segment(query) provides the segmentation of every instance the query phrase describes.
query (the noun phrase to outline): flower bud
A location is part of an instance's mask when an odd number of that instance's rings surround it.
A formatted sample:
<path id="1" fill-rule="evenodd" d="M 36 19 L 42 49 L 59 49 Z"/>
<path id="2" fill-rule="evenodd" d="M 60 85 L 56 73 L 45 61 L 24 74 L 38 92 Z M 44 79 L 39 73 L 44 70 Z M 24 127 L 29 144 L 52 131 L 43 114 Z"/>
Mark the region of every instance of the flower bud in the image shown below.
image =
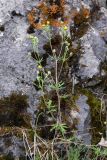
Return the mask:
<path id="1" fill-rule="evenodd" d="M 38 69 L 42 69 L 43 68 L 42 65 L 38 65 L 37 67 Z"/>

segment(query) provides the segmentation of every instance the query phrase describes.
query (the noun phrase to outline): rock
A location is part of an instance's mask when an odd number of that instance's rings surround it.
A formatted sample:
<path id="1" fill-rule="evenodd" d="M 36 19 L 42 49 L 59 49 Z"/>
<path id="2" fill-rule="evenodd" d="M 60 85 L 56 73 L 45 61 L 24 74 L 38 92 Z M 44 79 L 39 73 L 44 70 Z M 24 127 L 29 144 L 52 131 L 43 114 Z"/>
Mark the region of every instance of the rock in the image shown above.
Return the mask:
<path id="1" fill-rule="evenodd" d="M 78 131 L 77 134 L 80 139 L 83 140 L 84 143 L 87 144 L 91 144 L 91 136 L 89 132 L 91 118 L 90 115 L 90 108 L 88 104 L 87 105 L 87 100 L 88 98 L 84 95 L 80 95 L 79 99 L 76 101 L 76 104 L 79 108 L 79 112 L 78 119 L 79 117 L 79 122 L 77 126 Z"/>
<path id="2" fill-rule="evenodd" d="M 107 5 L 107 1 L 105 0 L 101 1 L 103 0 L 92 0 L 94 1 L 90 0 L 81 0 L 83 1 L 79 0 L 66 0 L 66 2 L 68 2 L 71 6 L 75 7 L 79 7 L 83 4 L 82 3 L 89 5 L 88 6 L 90 5 L 91 7 L 93 4 L 94 3 L 100 6 L 101 7 L 105 7 L 106 9 Z"/>
<path id="3" fill-rule="evenodd" d="M 28 100 L 29 106 L 27 109 L 27 113 L 29 113 L 33 116 L 31 117 L 32 121 L 32 126 L 33 124 L 33 119 L 34 111 L 37 109 L 39 93 L 38 91 L 37 93 L 33 85 L 33 81 L 35 80 L 37 75 L 37 71 L 35 61 L 27 54 L 32 51 L 31 41 L 28 38 L 27 30 L 29 26 L 26 15 L 29 9 L 30 10 L 34 4 L 35 5 L 36 5 L 38 1 L 34 2 L 27 0 L 26 1 L 22 0 L 17 1 L 11 0 L 7 2 L 6 0 L 1 0 L 0 3 L 0 98 L 9 96 L 12 92 L 19 92 L 21 91 L 23 95 L 27 95 L 28 96 Z M 0 146 L 0 150 L 3 150 L 2 154 L 11 153 L 13 154 L 14 150 L 14 146 L 9 147 L 9 151 L 5 146 Z M 20 151 L 17 147 L 16 151 L 18 155 L 21 155 L 23 151 L 21 151 L 21 147 L 20 146 Z M 40 32 L 39 32 L 34 33 L 39 35 L 39 39 L 43 39 Z M 21 146 L 23 144 L 21 143 L 17 143 L 17 139 L 16 144 Z M 13 126 L 14 128 L 14 120 L 11 121 Z M 42 44 L 44 43 L 40 44 L 40 48 L 42 49 Z M 9 114 L 8 114 L 11 118 L 11 113 L 9 111 Z M 1 144 L 2 139 L 1 137 L 0 142 Z M 8 119 L 10 117 L 7 117 L 7 121 Z M 9 138 L 12 140 L 12 137 Z M 4 141 L 5 144 L 5 138 L 3 141 Z M 2 126 L 4 125 L 6 124 L 2 124 Z"/>
<path id="4" fill-rule="evenodd" d="M 102 37 L 106 44 L 107 44 L 107 9 L 103 7 L 102 7 L 98 13 L 99 14 L 99 18 L 95 21 L 94 20 L 94 24 L 93 24 L 95 28 L 99 31 L 101 37 Z"/>
<path id="5" fill-rule="evenodd" d="M 25 158 L 24 146 L 23 141 L 19 138 L 18 138 L 15 136 L 11 134 L 7 134 L 7 135 L 0 136 L 0 158 L 3 157 L 3 159 L 7 159 L 9 156 L 9 160 L 11 157 L 12 159 L 15 158 L 23 158 L 21 157 Z M 5 157 L 4 155 L 5 153 Z"/>
<path id="6" fill-rule="evenodd" d="M 5 28 L 0 38 L 0 89 L 0 97 L 7 96 L 12 92 L 15 91 L 22 91 L 24 95 L 25 94 L 26 94 L 30 97 L 29 100 L 30 108 L 31 106 L 30 112 L 33 112 L 33 109 L 36 110 L 35 105 L 37 104 L 37 99 L 34 98 L 39 96 L 36 92 L 32 82 L 36 79 L 36 66 L 35 62 L 28 54 L 32 49 L 31 43 L 29 39 L 28 38 L 27 29 L 29 26 L 26 16 L 15 16 L 11 17 L 11 12 L 14 11 L 12 10 L 17 11 L 19 7 L 19 10 L 22 15 L 21 11 L 25 13 L 27 12 L 26 8 L 32 6 L 32 2 L 28 0 L 29 1 L 19 1 L 15 3 L 13 0 L 9 1 L 8 8 L 5 0 L 1 2 L 0 1 L 0 5 L 2 9 L 0 9 L 0 16 L 5 27 Z M 41 42 L 39 49 L 40 47 L 40 51 L 41 52 L 43 43 L 43 37 L 40 32 L 38 32 L 34 33 L 38 35 Z M 5 16 L 3 16 L 9 13 L 9 17 Z M 6 10 L 6 14 L 3 14 L 5 11 Z"/>
<path id="7" fill-rule="evenodd" d="M 107 3 L 106 0 L 101 1 L 103 0 L 83 0 L 84 2 L 85 3 L 92 6 L 94 3 L 101 7 L 105 7 L 106 8 L 107 7 Z"/>
<path id="8" fill-rule="evenodd" d="M 106 9 L 107 5 L 107 0 L 102 0 L 104 1 L 100 0 L 97 0 L 97 2 L 100 6 L 101 7 L 105 7 Z"/>
<path id="9" fill-rule="evenodd" d="M 4 35 L 0 40 L 0 80 L 1 78 L 0 85 L 0 97 L 6 96 L 10 94 L 13 91 L 21 91 L 25 94 L 28 94 L 29 96 L 29 93 L 33 92 L 33 88 L 32 82 L 36 77 L 36 69 L 34 61 L 28 56 L 28 52 L 31 50 L 31 46 L 28 40 L 27 39 L 27 33 L 26 35 L 27 26 L 26 21 L 23 19 L 18 18 L 14 20 L 16 21 L 12 21 L 6 24 L 5 26 L 5 30 Z M 23 28 L 22 26 L 23 23 Z"/>
<path id="10" fill-rule="evenodd" d="M 38 4 L 39 0 L 36 0 L 36 2 L 34 1 L 31 2 L 30 0 L 17 0 L 19 1 L 15 0 L 5 1 L 7 0 L 5 0 L 1 0 L 0 3 L 0 24 L 4 24 L 9 21 L 11 21 L 11 17 L 13 12 L 15 12 L 15 13 L 23 16 L 26 15 L 27 11 L 32 9 L 32 7 L 36 6 Z"/>
<path id="11" fill-rule="evenodd" d="M 88 32 L 81 38 L 81 42 L 83 49 L 83 53 L 79 61 L 79 67 L 80 65 L 78 73 L 78 75 L 82 78 L 80 79 L 91 78 L 94 76 L 98 75 L 100 72 L 99 67 L 101 62 L 104 61 L 104 60 L 106 56 L 107 50 L 107 46 L 106 48 L 104 40 L 101 37 L 99 33 L 96 29 L 91 27 L 92 28 L 89 28 Z"/>

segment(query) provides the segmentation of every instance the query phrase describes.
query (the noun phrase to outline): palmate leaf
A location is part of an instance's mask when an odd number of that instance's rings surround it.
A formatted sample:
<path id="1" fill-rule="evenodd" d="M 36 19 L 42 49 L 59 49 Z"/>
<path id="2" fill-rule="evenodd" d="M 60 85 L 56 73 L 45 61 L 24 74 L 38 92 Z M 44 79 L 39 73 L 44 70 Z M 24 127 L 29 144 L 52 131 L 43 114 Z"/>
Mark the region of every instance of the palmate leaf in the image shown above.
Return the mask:
<path id="1" fill-rule="evenodd" d="M 65 125 L 67 124 L 61 123 L 55 123 L 57 124 L 53 124 L 51 130 L 49 131 L 57 130 L 58 131 L 63 135 L 66 133 L 66 129 L 69 128 Z"/>
<path id="2" fill-rule="evenodd" d="M 56 112 L 56 106 L 52 104 L 52 100 L 47 100 L 49 101 L 45 104 L 47 104 L 48 112 L 49 113 Z"/>
<path id="3" fill-rule="evenodd" d="M 56 90 L 61 90 L 64 86 L 64 82 L 57 82 L 59 83 L 51 84 L 50 87 L 51 89 Z"/>

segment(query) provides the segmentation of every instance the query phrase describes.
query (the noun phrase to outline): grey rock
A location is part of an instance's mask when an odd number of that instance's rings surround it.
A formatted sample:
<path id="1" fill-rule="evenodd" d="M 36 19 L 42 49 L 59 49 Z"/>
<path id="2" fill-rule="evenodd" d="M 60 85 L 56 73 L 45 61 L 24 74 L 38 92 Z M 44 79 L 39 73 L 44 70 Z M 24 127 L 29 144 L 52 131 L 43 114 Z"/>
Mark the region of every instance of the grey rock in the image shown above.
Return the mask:
<path id="1" fill-rule="evenodd" d="M 87 144 L 91 144 L 91 134 L 89 132 L 91 118 L 90 115 L 90 107 L 87 103 L 87 99 L 89 99 L 84 95 L 80 95 L 79 99 L 76 101 L 76 104 L 79 108 L 79 112 L 78 119 L 79 117 L 79 122 L 77 126 L 78 131 L 77 134 L 80 139 L 83 140 L 84 143 Z"/>
<path id="2" fill-rule="evenodd" d="M 105 7 L 106 8 L 107 7 L 106 0 L 101 1 L 103 0 L 92 0 L 94 1 L 90 0 L 83 0 L 84 2 L 85 3 L 92 6 L 93 4 L 94 3 L 95 3 L 101 7 Z"/>
<path id="3" fill-rule="evenodd" d="M 82 78 L 80 79 L 91 78 L 94 76 L 99 74 L 100 72 L 99 67 L 101 62 L 104 61 L 105 58 L 107 54 L 107 48 L 104 41 L 101 37 L 98 30 L 97 31 L 94 27 L 90 27 L 92 28 L 89 28 L 88 32 L 81 38 L 81 43 L 83 47 L 83 52 L 84 52 L 81 57 L 79 61 L 79 70 L 78 75 Z"/>
<path id="4" fill-rule="evenodd" d="M 78 74 L 81 78 L 82 79 L 89 78 L 93 78 L 93 76 L 99 76 L 100 70 L 99 71 L 100 63 L 104 61 L 107 56 L 107 47 L 106 43 L 107 35 L 107 9 L 106 9 L 103 7 L 102 7 L 99 12 L 99 19 L 93 22 L 92 27 L 91 25 L 87 33 L 81 38 L 81 42 L 83 47 L 83 51 L 84 53 L 80 59 L 79 64 L 80 66 Z"/>
<path id="5" fill-rule="evenodd" d="M 107 5 L 106 2 L 107 4 L 106 0 L 101 1 L 103 0 L 92 0 L 94 1 L 90 0 L 81 0 L 83 1 L 79 0 L 65 0 L 73 7 L 80 7 L 83 3 L 89 6 L 90 6 L 94 5 L 92 4 L 95 3 L 101 7 L 105 7 L 106 9 Z"/>
<path id="6" fill-rule="evenodd" d="M 16 158 L 17 157 L 18 158 L 22 156 L 25 157 L 25 150 L 23 141 L 15 136 L 14 136 L 10 134 L 6 134 L 8 135 L 4 135 L 0 137 L 0 155 L 4 155 L 5 152 L 5 155 L 10 155 L 11 157 L 15 157 Z"/>
<path id="7" fill-rule="evenodd" d="M 27 19 L 27 12 L 31 9 L 33 5 L 37 4 L 37 0 L 35 3 L 29 0 L 24 1 L 22 0 L 16 1 L 12 0 L 8 1 L 4 0 L 0 0 L 0 25 L 4 25 L 5 29 L 2 33 L 2 35 L 0 31 L 0 98 L 11 94 L 11 92 L 17 92 L 22 91 L 22 94 L 26 94 L 28 97 L 29 106 L 28 111 L 32 116 L 32 120 L 31 122 L 33 127 L 34 121 L 34 113 L 37 108 L 38 102 L 38 98 L 40 95 L 40 93 L 36 91 L 34 87 L 32 82 L 36 79 L 37 75 L 37 70 L 35 61 L 27 54 L 32 51 L 32 47 L 31 42 L 28 37 L 27 30 L 29 26 Z M 44 38 L 43 37 L 40 32 L 36 32 L 35 35 L 38 35 L 41 42 L 43 42 L 39 45 L 40 51 L 41 53 L 42 51 L 42 45 L 45 43 L 46 39 L 42 40 Z M 13 152 L 11 153 L 15 156 L 16 154 L 21 155 L 22 153 L 21 149 L 16 148 L 16 153 L 14 153 L 14 145 L 12 145 L 8 151 L 9 152 Z M 15 16 L 11 17 L 11 13 L 12 11 L 16 11 L 16 13 L 20 13 L 22 15 L 20 16 Z M 3 148 L 3 153 L 5 154 L 7 150 L 2 146 L 0 146 L 1 151 Z M 23 144 L 18 142 L 17 144 L 18 139 L 16 142 L 18 147 L 18 145 L 22 145 Z M 0 139 L 0 143 L 1 145 L 2 138 Z M 10 139 L 12 139 L 11 136 Z"/>
<path id="8" fill-rule="evenodd" d="M 107 44 L 107 9 L 103 7 L 102 7 L 98 13 L 99 15 L 99 19 L 95 21 L 94 22 L 93 24 L 95 28 L 99 31 L 100 35 Z"/>
<path id="9" fill-rule="evenodd" d="M 1 88 L 0 92 L 0 96 L 9 95 L 11 91 L 17 91 L 22 90 L 23 93 L 28 93 L 26 86 L 31 86 L 28 89 L 32 88 L 32 81 L 35 79 L 36 75 L 36 69 L 34 61 L 28 56 L 28 53 L 31 48 L 31 46 L 28 40 L 27 39 L 26 28 L 27 30 L 27 25 L 23 18 L 21 21 L 20 19 L 16 19 L 14 23 L 14 21 L 10 22 L 5 26 L 5 30 L 4 35 L 0 40 L 0 80 L 1 78 L 0 84 L 0 88 Z M 23 28 L 22 26 L 23 23 Z M 23 80 L 23 84 L 22 82 Z"/>
<path id="10" fill-rule="evenodd" d="M 29 0 L 17 0 L 19 1 L 15 0 L 8 0 L 10 1 L 5 0 L 1 0 L 0 3 L 0 24 L 4 24 L 10 20 L 11 20 L 11 12 L 14 11 L 17 13 L 20 13 L 22 15 L 26 15 L 27 11 L 31 10 L 32 8 L 33 7 L 37 5 L 39 1 L 40 0 L 32 1 L 32 2 Z"/>
<path id="11" fill-rule="evenodd" d="M 20 13 L 21 11 L 26 13 L 27 12 L 26 8 L 28 7 L 32 7 L 32 2 L 28 0 L 29 1 L 16 1 L 10 0 L 8 6 L 7 5 L 8 1 L 7 3 L 5 0 L 0 2 L 1 9 L 0 10 L 0 16 L 2 20 L 2 22 L 5 26 L 5 30 L 0 38 L 0 89 L 0 97 L 6 96 L 10 94 L 11 92 L 16 91 L 21 91 L 24 93 L 22 94 L 27 94 L 30 98 L 29 97 L 29 102 L 31 107 L 33 106 L 35 107 L 30 110 L 34 109 L 35 111 L 36 107 L 35 108 L 37 100 L 35 97 L 38 97 L 38 93 L 36 93 L 35 88 L 34 88 L 32 83 L 36 78 L 37 74 L 36 73 L 36 66 L 35 62 L 28 54 L 32 49 L 31 42 L 28 37 L 27 33 L 27 29 L 29 26 L 28 22 L 26 18 L 26 15 L 21 17 L 19 16 L 15 16 L 11 19 L 11 11 L 15 10 L 19 8 Z M 42 32 L 36 31 L 35 35 L 39 36 L 39 40 L 42 42 L 39 44 L 40 52 L 40 53 L 43 52 L 42 46 L 47 41 L 43 37 L 41 33 Z M 5 16 L 3 16 L 7 14 L 9 15 L 9 17 Z M 36 4 L 39 1 L 36 1 L 35 6 Z M 6 13 L 4 15 L 4 13 L 6 9 Z"/>
<path id="12" fill-rule="evenodd" d="M 97 0 L 97 3 L 99 3 L 100 7 L 105 7 L 106 9 L 107 5 L 107 1 L 105 0 L 101 1 L 103 0 Z"/>

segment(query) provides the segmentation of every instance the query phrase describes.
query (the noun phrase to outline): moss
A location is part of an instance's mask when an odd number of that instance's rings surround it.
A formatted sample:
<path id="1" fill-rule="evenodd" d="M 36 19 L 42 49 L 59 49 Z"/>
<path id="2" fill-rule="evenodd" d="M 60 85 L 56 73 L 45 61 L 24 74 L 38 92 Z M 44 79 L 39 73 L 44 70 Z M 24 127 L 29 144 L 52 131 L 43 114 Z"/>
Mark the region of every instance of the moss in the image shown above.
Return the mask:
<path id="1" fill-rule="evenodd" d="M 34 140 L 34 133 L 35 133 L 33 129 L 29 129 L 31 130 L 28 130 L 27 134 L 29 138 L 29 141 L 33 142 Z"/>
<path id="2" fill-rule="evenodd" d="M 27 97 L 26 95 L 22 95 L 22 93 L 20 92 L 18 93 L 12 93 L 10 96 L 6 97 L 0 99 L 0 126 L 24 126 L 28 127 L 30 125 L 28 125 L 29 123 L 27 119 L 30 119 L 27 117 L 29 117 L 27 113 L 28 102 L 27 101 Z"/>
<path id="3" fill-rule="evenodd" d="M 14 160 L 13 156 L 10 154 L 6 155 L 2 155 L 0 156 L 0 160 Z"/>
<path id="4" fill-rule="evenodd" d="M 36 32 L 35 31 L 33 27 L 34 26 L 29 26 L 27 30 L 27 31 L 28 34 L 32 34 Z"/>
<path id="5" fill-rule="evenodd" d="M 85 8 L 81 8 L 79 13 L 74 16 L 74 26 L 72 26 L 70 27 L 71 35 L 72 40 L 78 39 L 82 37 L 87 31 L 89 27 L 90 17 L 90 11 L 89 10 Z"/>
<path id="6" fill-rule="evenodd" d="M 78 28 L 77 30 L 74 26 L 74 28 L 71 28 L 71 33 L 73 39 L 74 36 L 74 39 L 78 39 L 82 37 L 88 30 L 89 26 L 88 24 L 81 24 Z"/>
<path id="7" fill-rule="evenodd" d="M 0 130 L 0 136 L 5 138 L 5 144 L 6 146 L 10 146 L 11 144 L 10 139 L 8 142 L 8 137 L 11 137 L 13 135 L 17 137 L 22 139 L 22 129 L 21 128 L 12 126 L 13 127 L 9 127 L 5 126 L 7 127 L 1 127 Z M 24 129 L 24 128 L 23 127 L 23 129 Z M 27 130 L 27 129 L 26 128 L 26 130 Z M 6 140 L 6 138 L 7 138 L 7 139 Z"/>
<path id="8" fill-rule="evenodd" d="M 65 16 L 65 9 L 64 11 L 65 5 L 65 0 L 61 0 L 55 1 L 57 0 L 52 1 L 48 0 L 43 0 L 39 3 L 38 7 L 35 7 L 28 13 L 27 18 L 28 16 L 28 20 L 31 26 L 33 26 L 33 28 L 40 29 L 44 28 L 42 26 L 43 24 L 47 24 L 47 21 L 49 21 L 51 26 L 58 26 L 58 27 L 62 26 L 62 24 L 60 20 L 57 19 L 60 18 L 64 21 L 64 24 L 68 23 L 68 17 L 70 16 Z M 38 12 L 39 9 L 39 14 Z"/>
<path id="9" fill-rule="evenodd" d="M 88 97 L 87 103 L 88 103 L 90 107 L 91 117 L 91 126 L 92 130 L 91 128 L 92 138 L 92 144 L 98 144 L 99 140 L 100 142 L 101 136 L 99 133 L 103 133 L 104 137 L 105 135 L 105 127 L 104 123 L 106 119 L 106 118 L 105 114 L 101 113 L 101 100 L 95 95 L 90 91 L 87 89 L 80 89 L 80 93 L 82 93 Z"/>
<path id="10" fill-rule="evenodd" d="M 14 157 L 9 154 L 7 155 L 0 156 L 0 160 L 14 160 Z M 19 160 L 26 160 L 26 157 L 22 156 L 21 157 L 20 155 Z"/>

